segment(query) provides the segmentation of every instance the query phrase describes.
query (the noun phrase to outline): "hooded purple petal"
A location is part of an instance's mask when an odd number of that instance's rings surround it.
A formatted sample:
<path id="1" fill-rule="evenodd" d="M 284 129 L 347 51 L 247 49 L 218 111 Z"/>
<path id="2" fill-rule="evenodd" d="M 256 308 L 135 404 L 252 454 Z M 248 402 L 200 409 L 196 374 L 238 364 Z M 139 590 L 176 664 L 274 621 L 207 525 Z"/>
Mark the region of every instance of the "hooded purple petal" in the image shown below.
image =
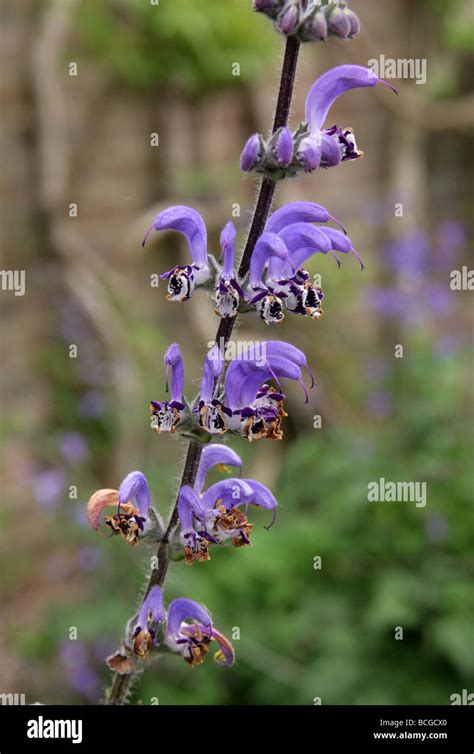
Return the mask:
<path id="1" fill-rule="evenodd" d="M 223 229 L 220 236 L 220 244 L 222 252 L 223 260 L 222 277 L 228 280 L 234 277 L 234 267 L 235 241 L 237 232 L 232 222 L 228 222 Z"/>
<path id="2" fill-rule="evenodd" d="M 135 631 L 147 629 L 149 623 L 155 624 L 155 625 L 164 621 L 166 616 L 163 604 L 163 596 L 161 590 L 158 586 L 153 586 L 148 594 L 145 598 L 140 609 L 137 621 L 135 627 Z"/>
<path id="3" fill-rule="evenodd" d="M 276 257 L 290 262 L 288 251 L 282 239 L 275 233 L 265 231 L 260 237 L 255 245 L 250 264 L 250 269 L 249 282 L 251 286 L 257 288 L 262 285 L 262 277 L 266 266 L 272 257 Z"/>
<path id="4" fill-rule="evenodd" d="M 258 134 L 253 134 L 246 143 L 242 151 L 240 159 L 240 166 L 242 171 L 246 172 L 250 170 L 258 160 L 260 153 L 260 140 Z"/>
<path id="5" fill-rule="evenodd" d="M 147 480 L 143 473 L 139 471 L 133 471 L 125 477 L 120 486 L 118 492 L 119 506 L 135 499 L 140 517 L 147 519 L 150 502 L 150 492 Z"/>
<path id="6" fill-rule="evenodd" d="M 242 467 L 242 459 L 229 447 L 225 445 L 216 443 L 205 446 L 202 452 L 198 470 L 194 487 L 195 491 L 201 491 L 204 484 L 205 478 L 209 470 L 216 465 L 228 465 Z"/>
<path id="7" fill-rule="evenodd" d="M 285 226 L 301 222 L 321 222 L 325 223 L 332 219 L 340 225 L 339 221 L 328 213 L 327 209 L 320 205 L 312 202 L 294 202 L 283 206 L 274 212 L 267 221 L 265 228 L 265 232 L 279 233 Z"/>
<path id="8" fill-rule="evenodd" d="M 204 267 L 207 265 L 207 233 L 205 224 L 200 214 L 195 210 L 187 206 L 178 205 L 169 208 L 159 213 L 156 217 L 153 225 L 147 233 L 143 242 L 144 246 L 148 234 L 154 229 L 158 231 L 163 230 L 175 230 L 184 235 L 187 241 L 193 261 L 197 266 Z"/>
<path id="9" fill-rule="evenodd" d="M 167 637 L 175 638 L 179 633 L 182 622 L 186 620 L 195 620 L 202 624 L 208 628 L 212 628 L 212 616 L 204 606 L 192 600 L 184 598 L 178 598 L 171 602 L 168 612 Z"/>
<path id="10" fill-rule="evenodd" d="M 200 400 L 209 404 L 213 397 L 215 382 L 222 374 L 224 366 L 223 358 L 218 346 L 214 345 L 207 355 L 204 362 L 202 379 L 201 381 Z"/>
<path id="11" fill-rule="evenodd" d="M 184 386 L 184 365 L 179 345 L 176 343 L 172 343 L 166 351 L 164 358 L 166 373 L 166 392 L 169 388 L 169 369 L 172 368 L 171 387 L 171 400 L 182 403 L 182 397 Z"/>
<path id="12" fill-rule="evenodd" d="M 242 503 L 250 503 L 250 498 L 253 494 L 252 488 L 243 480 L 239 478 L 227 478 L 214 484 L 204 492 L 201 498 L 201 502 L 203 507 L 208 510 L 213 509 L 219 501 L 228 509 L 236 506 Z"/>
<path id="13" fill-rule="evenodd" d="M 276 143 L 276 155 L 279 164 L 285 167 L 291 163 L 293 156 L 293 139 L 291 131 L 288 127 L 283 127 Z"/>
<path id="14" fill-rule="evenodd" d="M 368 68 L 356 65 L 343 65 L 331 69 L 318 78 L 309 90 L 306 100 L 306 119 L 312 133 L 321 130 L 331 106 L 338 96 L 351 89 L 375 86 L 378 82 L 387 84 L 380 79 Z"/>
<path id="15" fill-rule="evenodd" d="M 204 521 L 205 515 L 205 511 L 195 491 L 189 485 L 185 485 L 180 488 L 178 499 L 178 515 L 181 523 L 182 533 L 186 534 L 194 531 L 193 516 L 203 521 Z"/>

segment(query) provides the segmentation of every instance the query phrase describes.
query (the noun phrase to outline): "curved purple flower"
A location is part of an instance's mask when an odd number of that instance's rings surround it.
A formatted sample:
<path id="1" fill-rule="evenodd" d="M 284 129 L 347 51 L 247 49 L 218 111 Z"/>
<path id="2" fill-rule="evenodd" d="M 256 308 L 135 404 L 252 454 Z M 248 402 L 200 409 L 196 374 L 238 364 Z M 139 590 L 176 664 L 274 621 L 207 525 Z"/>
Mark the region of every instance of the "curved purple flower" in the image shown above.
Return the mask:
<path id="1" fill-rule="evenodd" d="M 336 126 L 323 130 L 323 126 L 330 108 L 336 99 L 344 92 L 357 88 L 372 87 L 380 83 L 397 92 L 388 82 L 377 77 L 371 69 L 356 65 L 342 65 L 329 70 L 317 79 L 310 89 L 306 99 L 305 110 L 309 131 L 308 139 L 315 149 L 319 148 L 321 152 L 320 165 L 324 167 L 332 167 L 346 160 L 352 160 L 364 154 L 358 150 L 352 129 L 348 128 L 342 129 Z M 349 27 L 349 20 L 343 13 L 341 17 Z M 307 158 L 300 154 L 300 158 L 306 167 Z M 306 142 L 305 150 L 309 149 Z"/>
<path id="2" fill-rule="evenodd" d="M 280 236 L 271 232 L 264 232 L 257 241 L 250 263 L 249 282 L 249 292 L 252 297 L 250 303 L 257 304 L 257 310 L 260 316 L 266 324 L 281 322 L 284 317 L 282 303 L 263 282 L 263 276 L 270 259 L 275 257 L 291 265 L 291 261 L 288 250 Z"/>
<path id="3" fill-rule="evenodd" d="M 215 313 L 222 318 L 232 318 L 236 316 L 238 309 L 240 298 L 245 296 L 243 291 L 236 278 L 234 267 L 235 248 L 236 230 L 232 222 L 228 222 L 222 231 L 220 236 L 221 256 L 223 260 L 223 265 L 220 274 L 217 279 L 215 295 L 216 303 Z"/>
<path id="4" fill-rule="evenodd" d="M 191 666 L 201 665 L 209 649 L 209 645 L 212 640 L 217 641 L 219 648 L 213 659 L 221 665 L 231 666 L 235 662 L 234 650 L 229 640 L 214 628 L 212 622 L 212 617 L 205 607 L 190 599 L 178 598 L 171 602 L 168 613 L 168 622 L 165 639 L 166 644 L 173 652 L 181 654 L 184 660 Z"/>
<path id="5" fill-rule="evenodd" d="M 183 266 L 177 266 L 159 276 L 168 280 L 168 300 L 181 302 L 190 299 L 196 285 L 201 285 L 206 282 L 210 275 L 207 253 L 207 233 L 205 224 L 200 214 L 190 207 L 178 205 L 168 208 L 157 215 L 153 224 L 147 232 L 142 243 L 144 247 L 149 234 L 154 230 L 160 231 L 165 230 L 174 230 L 185 236 L 192 259 L 192 264 Z"/>
<path id="6" fill-rule="evenodd" d="M 212 434 L 221 434 L 227 431 L 225 420 L 225 415 L 226 409 L 218 399 L 214 397 L 215 389 L 219 389 L 221 376 L 224 368 L 224 363 L 222 355 L 219 348 L 216 343 L 211 349 L 204 360 L 203 373 L 201 382 L 200 399 L 198 407 L 200 424 L 202 429 Z"/>
<path id="7" fill-rule="evenodd" d="M 166 618 L 166 614 L 164 609 L 162 592 L 158 586 L 153 586 L 145 598 L 141 606 L 133 631 L 133 648 L 135 653 L 142 658 L 146 657 L 151 647 L 158 646 L 157 632 L 160 624 L 164 622 Z"/>
<path id="8" fill-rule="evenodd" d="M 303 352 L 290 344 L 282 341 L 267 341 L 264 364 L 245 351 L 239 358 L 233 359 L 228 368 L 225 379 L 225 406 L 233 414 L 227 418 L 227 428 L 237 432 L 250 441 L 262 438 L 281 439 L 283 435 L 280 427 L 282 418 L 287 415 L 284 409 L 284 395 L 281 391 L 280 378 L 290 379 L 298 382 L 303 388 L 307 402 L 308 396 L 302 377 L 302 368 L 306 368 L 311 375 L 313 388 L 314 382 Z M 277 383 L 278 388 L 270 386 L 272 381 Z"/>
<path id="9" fill-rule="evenodd" d="M 183 400 L 184 376 L 184 366 L 181 352 L 178 344 L 174 343 L 167 350 L 165 354 L 164 359 L 166 374 L 166 393 L 169 389 L 169 371 L 171 368 L 171 400 L 162 402 L 154 401 L 150 401 L 151 423 L 151 427 L 158 433 L 165 432 L 174 433 L 178 424 L 182 418 L 185 407 Z"/>
<path id="10" fill-rule="evenodd" d="M 107 507 L 116 507 L 116 514 L 104 516 L 104 524 L 110 528 L 113 535 L 121 535 L 129 544 L 136 545 L 140 534 L 144 534 L 145 524 L 148 520 L 150 503 L 150 491 L 147 479 L 141 471 L 133 471 L 124 478 L 118 490 L 112 489 L 105 489 L 97 490 L 90 498 L 87 504 L 87 519 L 94 530 L 99 530 L 101 513 Z"/>
<path id="11" fill-rule="evenodd" d="M 207 473 L 215 466 L 219 466 L 221 470 L 226 470 L 227 465 L 232 466 L 241 467 L 243 462 L 241 458 L 228 446 L 216 443 L 205 446 L 202 451 L 194 486 L 194 490 L 198 493 L 202 491 Z"/>
<path id="12" fill-rule="evenodd" d="M 251 479 L 229 478 L 211 485 L 203 494 L 188 486 L 183 486 L 180 491 L 178 501 L 178 513 L 181 524 L 181 538 L 184 548 L 185 561 L 188 565 L 209 560 L 209 546 L 223 544 L 230 540 L 235 548 L 250 544 L 250 535 L 253 527 L 247 516 L 250 504 L 275 512 L 277 502 L 271 492 L 263 485 Z M 245 510 L 239 510 L 242 505 Z"/>
<path id="13" fill-rule="evenodd" d="M 211 615 L 204 606 L 192 600 L 185 598 L 174 599 L 170 604 L 167 613 L 164 607 L 162 591 L 159 586 L 154 586 L 144 598 L 132 634 L 134 651 L 142 660 L 147 657 L 151 649 L 156 648 L 160 645 L 158 633 L 164 629 L 164 642 L 171 651 L 182 656 L 189 665 L 196 666 L 203 662 L 211 641 L 215 640 L 219 648 L 213 658 L 220 664 L 229 666 L 234 663 L 235 657 L 233 647 L 226 637 L 214 628 Z"/>

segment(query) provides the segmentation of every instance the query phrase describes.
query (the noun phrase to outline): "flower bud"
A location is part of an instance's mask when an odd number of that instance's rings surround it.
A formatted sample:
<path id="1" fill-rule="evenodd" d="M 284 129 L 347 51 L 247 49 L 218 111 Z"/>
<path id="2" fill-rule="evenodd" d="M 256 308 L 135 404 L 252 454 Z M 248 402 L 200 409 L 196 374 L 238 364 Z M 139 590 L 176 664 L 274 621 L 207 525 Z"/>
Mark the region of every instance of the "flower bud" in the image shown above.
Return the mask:
<path id="1" fill-rule="evenodd" d="M 292 4 L 286 8 L 281 15 L 278 22 L 279 28 L 281 32 L 287 35 L 293 34 L 296 30 L 298 26 L 299 16 L 298 7 L 294 4 Z"/>
<path id="2" fill-rule="evenodd" d="M 344 8 L 344 10 L 336 6 L 330 13 L 328 18 L 329 26 L 329 31 L 334 35 L 343 38 L 349 37 L 351 30 L 351 24 Z"/>
<path id="3" fill-rule="evenodd" d="M 279 164 L 285 167 L 291 163 L 293 156 L 293 138 L 290 129 L 287 127 L 283 127 L 279 135 L 276 145 L 276 155 Z"/>
<path id="4" fill-rule="evenodd" d="M 240 159 L 240 164 L 241 170 L 245 172 L 250 171 L 258 160 L 260 152 L 260 140 L 258 134 L 254 134 L 247 141 L 242 151 Z"/>
<path id="5" fill-rule="evenodd" d="M 326 18 L 324 14 L 320 11 L 317 11 L 314 16 L 311 22 L 311 34 L 312 38 L 319 40 L 324 40 L 327 38 L 328 28 Z"/>
<path id="6" fill-rule="evenodd" d="M 350 29 L 349 38 L 352 38 L 358 35 L 360 31 L 360 21 L 357 15 L 353 11 L 348 8 L 346 8 L 344 12 L 349 21 L 350 25 Z"/>
<path id="7" fill-rule="evenodd" d="M 302 139 L 299 145 L 297 155 L 303 166 L 305 172 L 312 172 L 318 168 L 321 160 L 321 145 L 313 138 L 307 137 Z"/>

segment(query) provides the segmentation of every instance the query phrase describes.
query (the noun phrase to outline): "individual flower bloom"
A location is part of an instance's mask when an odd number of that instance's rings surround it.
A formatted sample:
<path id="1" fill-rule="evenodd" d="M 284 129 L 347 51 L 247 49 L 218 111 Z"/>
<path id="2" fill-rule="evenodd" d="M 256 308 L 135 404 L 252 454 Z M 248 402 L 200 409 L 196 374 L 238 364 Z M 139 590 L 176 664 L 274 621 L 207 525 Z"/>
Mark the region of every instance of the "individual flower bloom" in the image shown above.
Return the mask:
<path id="1" fill-rule="evenodd" d="M 128 543 L 133 545 L 137 543 L 139 536 L 145 533 L 145 524 L 149 519 L 150 492 L 147 480 L 143 473 L 139 471 L 134 471 L 127 475 L 118 489 L 102 489 L 97 491 L 92 495 L 87 504 L 87 518 L 90 524 L 95 531 L 99 530 L 101 513 L 105 507 L 117 507 L 117 512 L 113 515 L 104 516 L 104 522 L 111 530 L 114 535 L 121 534 Z"/>
<path id="2" fill-rule="evenodd" d="M 270 510 L 275 511 L 277 503 L 271 492 L 263 485 L 251 479 L 230 478 L 214 484 L 201 494 L 187 485 L 181 488 L 178 499 L 178 513 L 181 524 L 181 542 L 184 548 L 185 560 L 187 564 L 209 560 L 209 546 L 224 544 L 230 540 L 235 548 L 250 544 L 250 536 L 253 526 L 248 519 L 248 509 L 250 504 Z M 243 506 L 244 510 L 239 509 Z"/>
<path id="3" fill-rule="evenodd" d="M 283 241 L 276 233 L 264 232 L 257 241 L 251 258 L 249 276 L 249 287 L 250 303 L 255 305 L 260 316 L 266 324 L 281 322 L 284 317 L 282 301 L 264 282 L 264 274 L 270 258 L 274 256 L 291 264 L 288 251 Z"/>
<path id="4" fill-rule="evenodd" d="M 321 139 L 321 166 L 330 167 L 338 164 L 342 161 L 354 159 L 363 155 L 357 148 L 352 129 L 348 128 L 341 129 L 336 126 L 324 130 L 323 125 L 330 109 L 335 100 L 344 92 L 357 88 L 372 87 L 380 83 L 397 92 L 390 84 L 377 77 L 371 69 L 362 66 L 352 65 L 342 65 L 329 70 L 317 79 L 310 89 L 306 98 L 305 111 L 310 136 L 315 139 Z"/>
<path id="5" fill-rule="evenodd" d="M 214 467 L 218 466 L 221 471 L 227 471 L 227 466 L 235 466 L 240 468 L 242 465 L 242 459 L 229 447 L 220 443 L 213 443 L 205 446 L 202 451 L 194 485 L 194 489 L 199 493 L 202 491 L 207 473 Z"/>
<path id="6" fill-rule="evenodd" d="M 240 297 L 244 298 L 244 293 L 236 278 L 234 265 L 236 230 L 232 222 L 228 222 L 222 231 L 220 238 L 220 243 L 222 252 L 223 266 L 217 279 L 215 296 L 216 302 L 215 313 L 224 318 L 232 318 L 236 316 L 238 309 Z"/>
<path id="7" fill-rule="evenodd" d="M 166 393 L 169 389 L 169 370 L 171 369 L 171 401 L 151 401 L 150 405 L 151 419 L 151 427 L 158 433 L 165 432 L 174 433 L 178 424 L 182 418 L 185 407 L 183 400 L 184 374 L 184 365 L 180 349 L 178 344 L 174 343 L 167 350 L 164 357 L 164 361 L 166 370 Z"/>
<path id="8" fill-rule="evenodd" d="M 227 419 L 228 428 L 239 433 L 250 441 L 262 438 L 281 439 L 283 435 L 280 427 L 282 418 L 287 415 L 284 409 L 284 395 L 281 391 L 279 379 L 284 378 L 296 381 L 303 387 L 307 403 L 309 399 L 302 377 L 302 368 L 306 368 L 311 375 L 313 388 L 314 380 L 307 364 L 304 353 L 290 344 L 282 341 L 266 341 L 265 362 L 258 361 L 245 351 L 231 361 L 225 377 L 225 403 L 227 408 L 232 411 L 232 416 Z M 277 383 L 278 389 L 271 385 L 272 380 Z"/>
<path id="9" fill-rule="evenodd" d="M 133 629 L 133 647 L 135 654 L 142 658 L 146 658 L 150 648 L 158 646 L 158 641 L 157 632 L 160 624 L 165 621 L 166 615 L 163 604 L 163 598 L 161 590 L 158 586 L 153 586 L 145 597 L 141 606 L 136 623 Z"/>
<path id="10" fill-rule="evenodd" d="M 198 405 L 199 421 L 202 429 L 212 434 L 221 434 L 227 431 L 225 415 L 228 411 L 223 405 L 221 401 L 214 397 L 215 388 L 219 389 L 219 383 L 224 367 L 224 363 L 222 355 L 218 346 L 214 345 L 209 352 L 204 360 L 203 373 L 200 392 L 200 400 Z"/>
<path id="11" fill-rule="evenodd" d="M 207 245 L 207 233 L 204 221 L 200 214 L 190 207 L 178 205 L 168 208 L 157 215 L 153 224 L 147 232 L 142 243 L 144 247 L 148 235 L 154 230 L 175 230 L 181 233 L 186 239 L 192 259 L 192 263 L 184 266 L 177 266 L 159 276 L 168 281 L 168 300 L 181 302 L 189 299 L 193 293 L 196 286 L 201 285 L 207 281 L 210 276 L 210 269 L 208 264 Z"/>
<path id="12" fill-rule="evenodd" d="M 209 649 L 209 645 L 213 640 L 217 642 L 219 648 L 214 655 L 214 659 L 219 665 L 229 666 L 233 665 L 235 658 L 233 647 L 227 638 L 214 628 L 211 615 L 204 606 L 190 599 L 179 598 L 172 601 L 169 607 L 167 625 L 165 637 L 165 643 L 171 651 L 181 654 L 184 660 L 192 667 L 202 664 Z"/>

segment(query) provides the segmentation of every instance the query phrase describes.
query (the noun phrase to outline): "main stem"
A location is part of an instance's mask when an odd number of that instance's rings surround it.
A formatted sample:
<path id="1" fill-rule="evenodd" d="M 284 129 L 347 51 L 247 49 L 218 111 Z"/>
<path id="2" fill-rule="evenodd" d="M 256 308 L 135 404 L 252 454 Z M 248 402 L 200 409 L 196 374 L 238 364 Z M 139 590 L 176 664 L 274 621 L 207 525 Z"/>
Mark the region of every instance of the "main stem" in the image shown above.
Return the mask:
<path id="1" fill-rule="evenodd" d="M 285 51 L 280 80 L 279 90 L 273 125 L 273 133 L 287 124 L 290 111 L 300 44 L 295 37 L 287 37 Z M 240 278 L 244 277 L 248 272 L 252 255 L 257 241 L 264 229 L 272 203 L 276 184 L 271 178 L 262 178 L 248 236 L 238 271 Z M 163 587 L 169 566 L 169 544 L 171 536 L 178 522 L 177 499 L 171 511 L 165 532 L 158 545 L 157 552 L 157 567 L 152 570 L 146 589 L 146 595 L 155 586 Z M 120 674 L 116 672 L 106 699 L 106 705 L 124 705 L 136 674 Z M 189 440 L 180 487 L 194 484 L 202 451 L 202 444 L 195 440 Z M 223 318 L 220 322 L 215 339 L 216 343 L 225 345 L 231 336 L 236 318 Z"/>

